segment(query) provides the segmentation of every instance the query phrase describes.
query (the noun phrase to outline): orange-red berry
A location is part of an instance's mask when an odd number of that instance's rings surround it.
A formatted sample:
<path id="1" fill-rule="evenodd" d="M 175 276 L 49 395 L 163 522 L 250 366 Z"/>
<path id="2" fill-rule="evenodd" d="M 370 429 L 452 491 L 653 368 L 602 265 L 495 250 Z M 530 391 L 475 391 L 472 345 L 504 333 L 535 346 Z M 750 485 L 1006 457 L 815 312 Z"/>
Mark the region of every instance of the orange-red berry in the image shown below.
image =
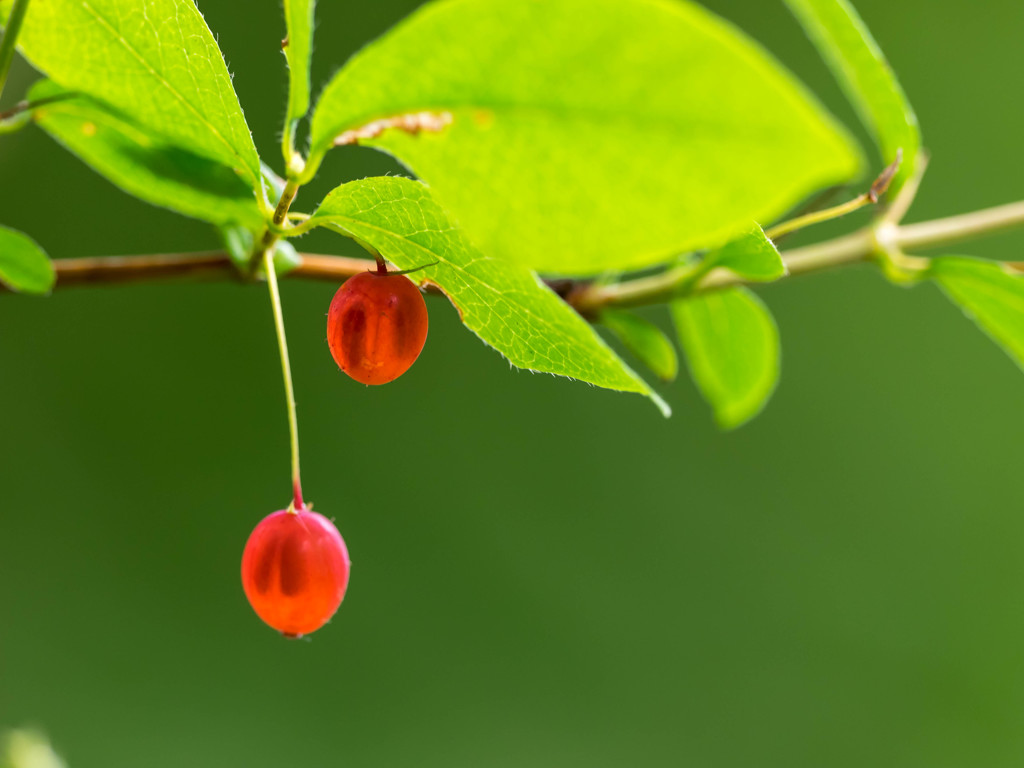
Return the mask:
<path id="1" fill-rule="evenodd" d="M 428 329 L 428 316 L 423 296 L 413 282 L 403 275 L 368 272 L 351 277 L 339 288 L 330 305 L 327 328 L 329 348 L 336 363 L 347 375 L 364 384 L 375 385 L 387 383 L 402 375 L 416 360 L 424 346 Z"/>
<path id="2" fill-rule="evenodd" d="M 254 610 L 264 622 L 284 634 L 295 637 L 311 633 L 325 624 L 335 613 L 344 597 L 349 577 L 350 561 L 346 545 L 334 524 L 322 515 L 308 510 L 296 512 L 282 510 L 273 513 L 262 520 L 251 533 L 244 550 L 241 571 L 244 591 Z"/>

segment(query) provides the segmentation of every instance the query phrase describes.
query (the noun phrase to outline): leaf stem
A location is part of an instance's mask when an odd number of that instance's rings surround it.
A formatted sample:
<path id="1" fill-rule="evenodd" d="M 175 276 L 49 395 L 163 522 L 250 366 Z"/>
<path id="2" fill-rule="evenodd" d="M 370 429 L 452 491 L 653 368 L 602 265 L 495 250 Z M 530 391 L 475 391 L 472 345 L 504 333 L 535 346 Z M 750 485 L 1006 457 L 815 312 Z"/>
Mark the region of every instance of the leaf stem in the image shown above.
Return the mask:
<path id="1" fill-rule="evenodd" d="M 296 405 L 282 309 L 276 271 L 272 251 L 268 250 L 264 252 L 264 263 L 273 312 L 278 343 L 286 397 L 290 437 L 293 502 L 289 509 L 296 512 L 305 509 L 301 487 L 298 434 Z"/>
<path id="2" fill-rule="evenodd" d="M 267 253 L 272 253 L 277 242 L 281 235 L 280 231 L 288 219 L 290 207 L 296 196 L 300 185 L 296 180 L 290 178 L 285 185 L 271 219 L 271 223 L 266 227 L 258 245 L 254 249 L 249 266 L 250 274 L 254 274 L 260 260 L 264 258 Z"/>
<path id="3" fill-rule="evenodd" d="M 0 96 L 2 96 L 14 54 L 18 36 L 28 8 L 29 0 L 14 0 L 3 35 L 0 39 Z"/>
<path id="4" fill-rule="evenodd" d="M 888 188 L 902 163 L 902 150 L 898 150 L 895 161 L 887 166 L 874 181 L 868 191 L 847 202 L 826 209 L 805 214 L 765 230 L 765 235 L 771 240 L 775 240 L 800 229 L 847 215 L 869 205 L 877 204 Z M 912 192 L 909 200 L 913 199 Z"/>
<path id="5" fill-rule="evenodd" d="M 765 235 L 773 241 L 785 235 L 815 224 L 826 222 L 852 213 L 873 203 L 868 194 L 864 193 L 846 202 L 829 208 L 807 214 L 784 222 L 765 230 Z"/>

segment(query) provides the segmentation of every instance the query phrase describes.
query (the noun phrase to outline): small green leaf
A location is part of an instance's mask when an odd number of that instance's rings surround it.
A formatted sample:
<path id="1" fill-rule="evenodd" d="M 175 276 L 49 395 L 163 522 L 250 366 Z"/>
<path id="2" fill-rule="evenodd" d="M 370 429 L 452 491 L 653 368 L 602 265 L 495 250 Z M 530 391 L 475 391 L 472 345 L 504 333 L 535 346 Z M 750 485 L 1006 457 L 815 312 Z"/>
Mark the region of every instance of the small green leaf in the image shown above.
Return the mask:
<path id="1" fill-rule="evenodd" d="M 780 347 L 777 327 L 769 311 L 755 294 L 743 288 L 734 288 L 673 301 L 671 308 L 682 347 L 695 383 L 714 410 L 718 424 L 725 429 L 738 427 L 755 416 L 761 411 L 777 385 L 779 370 Z"/>
<path id="2" fill-rule="evenodd" d="M 220 229 L 226 252 L 234 265 L 244 277 L 252 274 L 252 259 L 256 233 L 242 226 L 232 225 Z M 294 246 L 288 240 L 278 240 L 274 246 L 274 260 L 275 270 L 278 276 L 284 276 L 300 265 L 302 260 Z M 255 267 L 255 275 L 261 278 L 267 277 L 262 259 Z"/>
<path id="3" fill-rule="evenodd" d="M 225 250 L 236 268 L 244 274 L 249 274 L 249 267 L 255 240 L 255 233 L 249 228 L 238 225 L 230 225 L 219 228 L 220 233 L 224 243 Z"/>
<path id="4" fill-rule="evenodd" d="M 286 240 L 278 240 L 274 246 L 274 268 L 278 276 L 284 276 L 302 264 L 302 260 L 293 244 Z M 262 264 L 256 272 L 262 277 L 266 276 L 264 268 Z"/>
<path id="5" fill-rule="evenodd" d="M 431 3 L 350 60 L 326 88 L 313 114 L 311 170 L 335 141 L 368 143 L 396 156 L 430 185 L 433 193 L 485 253 L 551 273 L 579 275 L 652 266 L 689 250 L 715 246 L 743 231 L 751 221 L 773 220 L 813 190 L 851 178 L 859 168 L 859 154 L 844 131 L 784 68 L 739 31 L 696 5 L 660 0 L 447 0 Z"/>
<path id="6" fill-rule="evenodd" d="M 303 118 L 309 110 L 310 98 L 310 69 L 315 0 L 284 0 L 284 11 L 287 27 L 287 36 L 283 47 L 289 70 L 289 96 L 286 120 L 293 128 L 295 123 Z"/>
<path id="7" fill-rule="evenodd" d="M 621 342 L 626 348 L 663 381 L 670 382 L 676 378 L 678 371 L 678 359 L 675 348 L 664 332 L 652 323 L 630 312 L 618 310 L 605 310 L 600 315 L 598 322 L 608 328 Z"/>
<path id="8" fill-rule="evenodd" d="M 18 45 L 27 59 L 61 86 L 96 98 L 176 145 L 237 170 L 254 190 L 260 189 L 259 160 L 220 51 L 193 0 L 47 0 L 31 3 Z M 0 19 L 6 18 L 13 0 L 0 0 Z"/>
<path id="9" fill-rule="evenodd" d="M 414 280 L 437 285 L 456 306 L 465 325 L 517 367 L 579 379 L 606 388 L 648 395 L 667 416 L 668 407 L 635 373 L 626 366 L 584 320 L 531 272 L 521 266 L 482 255 L 450 220 L 422 183 L 399 177 L 380 177 L 351 182 L 332 190 L 310 221 L 351 237 L 373 253 L 378 253 L 403 270 L 426 266 L 409 276 Z"/>
<path id="10" fill-rule="evenodd" d="M 1001 263 L 961 257 L 942 257 L 933 260 L 929 275 L 937 281 L 949 298 L 961 307 L 966 314 L 1020 366 L 1024 369 L 1024 279 L 1019 272 L 1012 272 Z"/>
<path id="11" fill-rule="evenodd" d="M 747 232 L 723 246 L 709 253 L 705 258 L 705 265 L 728 269 L 747 280 L 768 282 L 776 280 L 786 275 L 787 269 L 777 249 L 759 225 L 755 224 Z"/>
<path id="12" fill-rule="evenodd" d="M 888 62 L 854 7 L 846 0 L 785 0 L 820 52 L 878 144 L 883 161 L 888 163 L 894 160 L 899 149 L 903 149 L 903 163 L 890 188 L 894 195 L 914 172 L 921 143 L 920 131 L 917 118 Z"/>
<path id="13" fill-rule="evenodd" d="M 145 201 L 190 216 L 217 224 L 240 223 L 255 227 L 261 225 L 262 217 L 251 188 L 228 167 L 177 147 L 86 96 L 51 102 L 34 110 L 34 117 L 39 126 L 58 142 L 121 189 Z M 32 100 L 50 99 L 66 92 L 52 82 L 42 81 L 33 87 L 29 95 Z"/>
<path id="14" fill-rule="evenodd" d="M 48 294 L 55 284 L 55 272 L 51 261 L 43 249 L 25 234 L 0 225 L 0 282 L 10 289 L 19 292 L 34 294 Z"/>

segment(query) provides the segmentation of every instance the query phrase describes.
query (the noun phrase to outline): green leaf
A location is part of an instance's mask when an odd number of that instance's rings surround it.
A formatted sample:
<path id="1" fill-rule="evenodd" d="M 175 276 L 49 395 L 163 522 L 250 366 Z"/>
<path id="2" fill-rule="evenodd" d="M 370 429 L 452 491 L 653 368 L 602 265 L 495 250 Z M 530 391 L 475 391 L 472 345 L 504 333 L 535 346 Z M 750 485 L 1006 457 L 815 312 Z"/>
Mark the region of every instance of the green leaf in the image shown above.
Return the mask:
<path id="1" fill-rule="evenodd" d="M 216 224 L 240 223 L 254 227 L 261 225 L 262 217 L 251 188 L 228 167 L 177 147 L 86 96 L 80 96 L 52 102 L 33 111 L 38 125 L 58 142 L 121 189 L 147 202 Z M 33 87 L 29 95 L 32 100 L 51 99 L 67 93 L 51 82 L 43 81 Z"/>
<path id="2" fill-rule="evenodd" d="M 709 253 L 705 258 L 705 266 L 709 268 L 713 267 L 726 268 L 745 279 L 753 281 L 773 281 L 785 276 L 787 269 L 777 249 L 758 224 L 754 224 L 747 232 L 723 246 Z"/>
<path id="3" fill-rule="evenodd" d="M 220 229 L 226 252 L 234 265 L 242 275 L 249 277 L 253 272 L 251 263 L 256 234 L 254 231 L 241 226 L 231 225 Z M 302 259 L 293 245 L 288 240 L 278 240 L 273 247 L 275 270 L 278 276 L 284 276 L 302 264 Z M 253 271 L 261 280 L 266 278 L 265 268 L 261 258 Z"/>
<path id="4" fill-rule="evenodd" d="M 84 93 L 112 106 L 151 131 L 166 137 L 170 142 L 236 170 L 256 190 L 260 189 L 259 160 L 221 53 L 193 0 L 46 0 L 31 3 L 18 45 L 29 61 L 63 88 Z M 5 18 L 13 0 L 0 0 L 0 18 Z"/>
<path id="5" fill-rule="evenodd" d="M 624 346 L 663 381 L 670 382 L 676 378 L 678 371 L 678 360 L 675 348 L 666 335 L 654 324 L 632 313 L 619 310 L 605 310 L 600 314 L 599 322 L 610 330 L 621 342 Z"/>
<path id="6" fill-rule="evenodd" d="M 445 0 L 428 5 L 350 60 L 326 88 L 313 115 L 311 172 L 335 140 L 365 142 L 395 155 L 430 185 L 433 193 L 485 253 L 550 273 L 583 274 L 651 266 L 688 250 L 714 246 L 743 231 L 751 221 L 771 221 L 813 190 L 851 178 L 859 168 L 859 155 L 846 134 L 794 78 L 757 45 L 729 25 L 695 5 L 659 0 Z"/>
<path id="7" fill-rule="evenodd" d="M 961 307 L 966 314 L 1020 366 L 1024 369 L 1024 277 L 999 263 L 962 257 L 945 257 L 934 259 L 928 274 L 937 281 L 949 298 Z"/>
<path id="8" fill-rule="evenodd" d="M 848 0 L 785 0 L 820 52 L 878 144 L 883 161 L 888 163 L 894 160 L 899 149 L 903 149 L 904 161 L 890 188 L 894 195 L 914 172 L 921 144 L 920 132 L 917 118 L 888 62 L 866 26 Z"/>
<path id="9" fill-rule="evenodd" d="M 51 261 L 43 249 L 25 234 L 0 225 L 0 283 L 15 291 L 33 294 L 46 294 L 51 291 L 55 282 L 55 272 Z"/>
<path id="10" fill-rule="evenodd" d="M 294 124 L 305 116 L 309 109 L 310 101 L 310 68 L 315 0 L 284 0 L 284 10 L 287 26 L 287 36 L 284 50 L 289 69 L 289 96 L 286 120 L 293 130 Z"/>
<path id="11" fill-rule="evenodd" d="M 772 394 L 778 381 L 780 350 L 777 326 L 769 311 L 755 294 L 743 288 L 735 288 L 677 300 L 671 304 L 671 309 L 684 353 L 695 382 L 705 398 L 713 407 L 718 424 L 725 429 L 738 427 L 758 414 Z"/>
<path id="12" fill-rule="evenodd" d="M 403 270 L 425 267 L 409 276 L 414 280 L 439 286 L 455 305 L 465 325 L 517 367 L 579 379 L 606 388 L 648 395 L 668 416 L 668 407 L 637 375 L 626 366 L 582 318 L 526 268 L 481 254 L 449 219 L 423 184 L 406 178 L 380 177 L 351 182 L 332 190 L 311 219 L 311 224 L 325 226 L 356 240 L 373 253 L 378 253 Z"/>

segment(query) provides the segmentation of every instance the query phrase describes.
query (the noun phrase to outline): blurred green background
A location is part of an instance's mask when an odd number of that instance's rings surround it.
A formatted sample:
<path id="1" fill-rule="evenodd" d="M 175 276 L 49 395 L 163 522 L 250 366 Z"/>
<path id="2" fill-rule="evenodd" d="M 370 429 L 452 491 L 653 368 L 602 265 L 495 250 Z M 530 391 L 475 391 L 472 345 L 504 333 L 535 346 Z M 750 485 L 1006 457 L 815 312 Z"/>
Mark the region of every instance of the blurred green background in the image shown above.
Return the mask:
<path id="1" fill-rule="evenodd" d="M 764 415 L 735 434 L 720 434 L 686 376 L 664 391 L 677 413 L 667 422 L 643 399 L 516 371 L 461 328 L 450 305 L 434 298 L 428 347 L 411 372 L 386 388 L 366 389 L 340 374 L 325 347 L 325 312 L 335 285 L 285 281 L 283 292 L 296 378 L 307 495 L 340 526 L 355 561 L 350 591 L 334 622 L 308 640 L 287 642 L 257 621 L 240 590 L 239 558 L 250 528 L 289 499 L 286 422 L 269 305 L 263 287 L 184 283 L 63 290 L 46 300 L 0 295 L 0 726 L 41 725 L 73 768 L 351 766 L 1019 766 L 1024 760 L 1024 487 L 1020 482 L 1024 376 L 931 286 L 897 290 L 866 267 L 790 280 L 760 291 L 778 316 L 784 347 L 783 383 Z M 893 63 L 921 118 L 933 162 L 912 219 L 944 215 L 1024 197 L 1024 103 L 1018 98 L 1024 6 L 1018 1 L 859 0 L 857 5 Z M 133 201 L 32 129 L 0 141 L 0 209 L 4 223 L 31 232 L 55 257 L 205 249 L 218 245 L 210 228 Z M 279 4 L 202 0 L 201 6 L 225 53 L 259 148 L 275 161 L 285 82 Z M 856 120 L 809 44 L 779 1 L 716 0 L 709 5 L 766 44 L 852 126 Z M 320 3 L 313 81 L 322 84 L 350 53 L 410 11 L 416 2 Z M 335 151 L 297 211 L 344 179 L 398 168 L 381 154 Z M 1024 235 L 1016 233 L 957 247 L 959 253 L 1020 260 Z M 301 243 L 308 250 L 356 254 L 349 242 L 326 235 Z M 20 62 L 4 103 L 20 96 L 34 75 Z"/>

